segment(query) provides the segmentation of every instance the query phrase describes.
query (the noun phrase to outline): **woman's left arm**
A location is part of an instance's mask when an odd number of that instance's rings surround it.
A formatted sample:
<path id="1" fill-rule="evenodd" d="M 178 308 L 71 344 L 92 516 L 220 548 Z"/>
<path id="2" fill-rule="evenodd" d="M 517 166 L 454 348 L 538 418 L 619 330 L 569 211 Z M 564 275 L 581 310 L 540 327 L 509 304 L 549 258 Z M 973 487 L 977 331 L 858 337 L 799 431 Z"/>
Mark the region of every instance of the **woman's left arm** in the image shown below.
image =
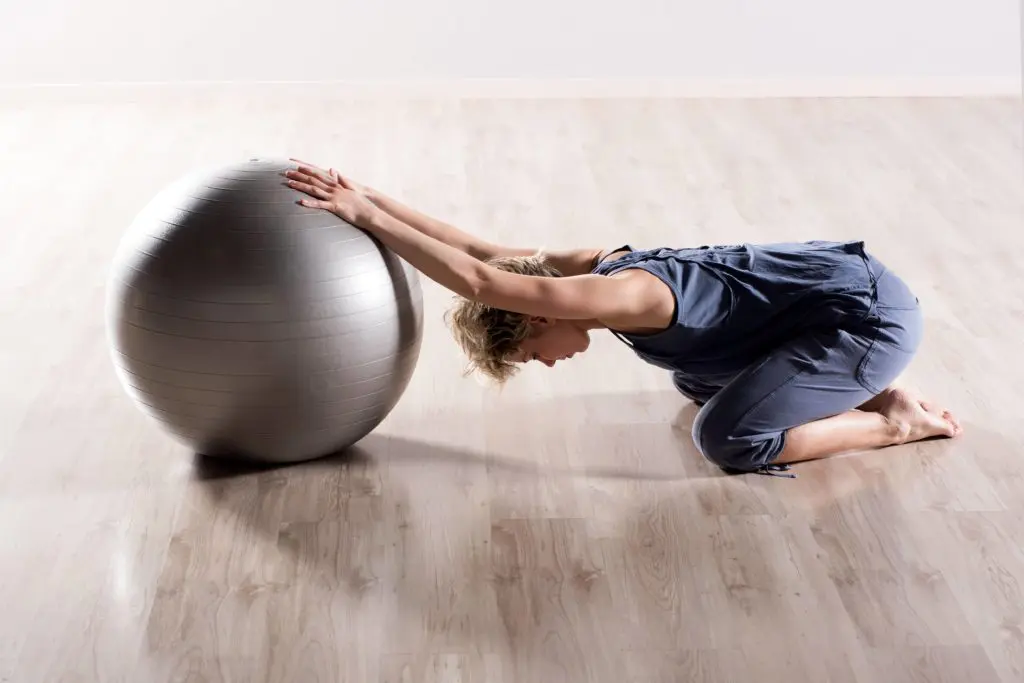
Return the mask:
<path id="1" fill-rule="evenodd" d="M 347 185 L 344 179 L 330 180 L 292 173 L 288 184 L 310 196 L 300 202 L 303 206 L 330 211 L 350 223 L 368 231 L 388 248 L 436 283 L 468 299 L 513 312 L 543 317 L 573 319 L 596 319 L 603 322 L 629 323 L 643 318 L 657 303 L 641 282 L 628 276 L 583 274 L 552 278 L 514 273 L 490 265 L 457 248 L 435 239 L 380 209 L 371 201 Z"/>
<path id="2" fill-rule="evenodd" d="M 599 320 L 632 320 L 646 311 L 645 297 L 637 280 L 588 274 L 563 277 L 528 276 L 501 270 L 419 232 L 380 210 L 361 226 L 426 276 L 450 290 L 469 299 L 497 308 L 526 315 L 556 319 Z"/>
<path id="3" fill-rule="evenodd" d="M 299 202 L 304 206 L 327 210 L 368 232 L 426 276 L 455 293 L 496 308 L 526 315 L 559 319 L 631 321 L 644 316 L 656 302 L 650 300 L 649 290 L 634 278 L 588 274 L 560 277 L 526 276 L 498 269 L 465 252 L 421 232 L 375 206 L 370 200 L 344 183 L 294 176 L 286 184 L 311 196 Z"/>

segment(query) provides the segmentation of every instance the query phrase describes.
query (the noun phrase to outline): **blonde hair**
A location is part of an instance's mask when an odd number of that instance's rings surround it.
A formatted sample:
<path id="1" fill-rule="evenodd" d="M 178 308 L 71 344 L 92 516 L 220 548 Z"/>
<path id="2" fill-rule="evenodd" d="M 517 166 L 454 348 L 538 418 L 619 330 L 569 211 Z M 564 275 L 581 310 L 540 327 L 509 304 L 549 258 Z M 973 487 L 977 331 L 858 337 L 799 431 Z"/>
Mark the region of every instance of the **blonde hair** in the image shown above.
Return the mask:
<path id="1" fill-rule="evenodd" d="M 528 317 L 523 314 L 501 310 L 457 295 L 454 306 L 444 316 L 456 341 L 468 357 L 467 375 L 476 372 L 502 385 L 517 372 L 517 365 L 510 359 L 530 332 Z M 516 256 L 496 257 L 486 260 L 487 264 L 502 270 L 528 276 L 561 277 L 561 272 L 548 263 L 543 252 L 539 251 L 531 256 Z"/>

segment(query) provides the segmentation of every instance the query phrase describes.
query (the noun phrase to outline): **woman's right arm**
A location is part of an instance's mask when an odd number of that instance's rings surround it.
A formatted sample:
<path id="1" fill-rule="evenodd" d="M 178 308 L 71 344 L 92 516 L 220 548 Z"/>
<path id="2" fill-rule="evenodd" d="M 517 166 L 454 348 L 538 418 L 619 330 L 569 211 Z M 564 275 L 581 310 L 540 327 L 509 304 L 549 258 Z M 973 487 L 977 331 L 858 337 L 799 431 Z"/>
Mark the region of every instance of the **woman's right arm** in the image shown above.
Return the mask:
<path id="1" fill-rule="evenodd" d="M 535 255 L 539 249 L 510 247 L 498 245 L 466 232 L 448 223 L 422 213 L 375 189 L 362 185 L 344 176 L 345 181 L 387 214 L 422 233 L 483 261 L 499 257 Z M 588 274 L 604 252 L 599 248 L 545 251 L 546 260 L 565 276 Z M 340 177 L 335 168 L 325 171 L 305 162 L 291 159 L 300 164 L 300 169 L 307 173 L 317 172 L 336 178 Z"/>
<path id="2" fill-rule="evenodd" d="M 386 213 L 424 234 L 461 250 L 479 260 L 486 261 L 497 257 L 528 256 L 538 253 L 538 248 L 520 248 L 497 245 L 459 229 L 455 226 L 422 213 L 374 189 L 366 188 L 367 196 L 372 202 Z M 590 272 L 604 251 L 596 248 L 545 251 L 545 259 L 565 276 L 583 275 Z"/>
<path id="3" fill-rule="evenodd" d="M 389 215 L 422 233 L 460 250 L 480 260 L 486 260 L 499 256 L 523 256 L 533 254 L 534 250 L 502 247 L 492 244 L 481 238 L 464 231 L 451 224 L 425 214 L 404 204 L 374 188 L 364 187 L 364 194 L 379 208 Z"/>

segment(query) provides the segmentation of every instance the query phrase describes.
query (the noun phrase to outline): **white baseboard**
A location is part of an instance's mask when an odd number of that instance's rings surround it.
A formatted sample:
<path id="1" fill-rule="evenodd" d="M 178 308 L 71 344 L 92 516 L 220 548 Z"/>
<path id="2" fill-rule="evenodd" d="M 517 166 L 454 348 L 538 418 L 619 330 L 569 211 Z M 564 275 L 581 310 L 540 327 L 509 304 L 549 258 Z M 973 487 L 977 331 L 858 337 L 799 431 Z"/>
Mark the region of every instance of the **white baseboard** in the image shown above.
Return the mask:
<path id="1" fill-rule="evenodd" d="M 503 99 L 618 98 L 792 98 L 1003 97 L 1020 98 L 1022 94 L 1021 78 L 1014 76 L 1002 78 L 974 79 L 918 79 L 750 80 L 664 81 L 585 79 L 487 79 L 391 81 L 259 82 L 153 82 L 58 84 L 0 84 L 0 101 L 129 101 L 167 98 L 239 96 L 263 98 L 489 98 Z"/>

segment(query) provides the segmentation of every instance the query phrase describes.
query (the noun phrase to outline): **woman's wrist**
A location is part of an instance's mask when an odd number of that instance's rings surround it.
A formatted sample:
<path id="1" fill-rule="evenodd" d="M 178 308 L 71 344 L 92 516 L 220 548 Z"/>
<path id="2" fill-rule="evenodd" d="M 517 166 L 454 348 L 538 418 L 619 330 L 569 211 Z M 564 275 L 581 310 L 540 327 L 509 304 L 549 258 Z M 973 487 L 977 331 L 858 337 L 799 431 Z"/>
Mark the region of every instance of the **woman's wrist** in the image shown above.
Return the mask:
<path id="1" fill-rule="evenodd" d="M 378 231 L 386 227 L 385 221 L 389 219 L 394 219 L 383 209 L 375 204 L 370 199 L 371 207 L 361 219 L 359 227 L 371 232 Z"/>
<path id="2" fill-rule="evenodd" d="M 371 202 L 376 206 L 380 207 L 380 204 L 384 197 L 378 193 L 375 189 L 367 186 L 362 186 L 361 189 L 362 194 Z"/>

